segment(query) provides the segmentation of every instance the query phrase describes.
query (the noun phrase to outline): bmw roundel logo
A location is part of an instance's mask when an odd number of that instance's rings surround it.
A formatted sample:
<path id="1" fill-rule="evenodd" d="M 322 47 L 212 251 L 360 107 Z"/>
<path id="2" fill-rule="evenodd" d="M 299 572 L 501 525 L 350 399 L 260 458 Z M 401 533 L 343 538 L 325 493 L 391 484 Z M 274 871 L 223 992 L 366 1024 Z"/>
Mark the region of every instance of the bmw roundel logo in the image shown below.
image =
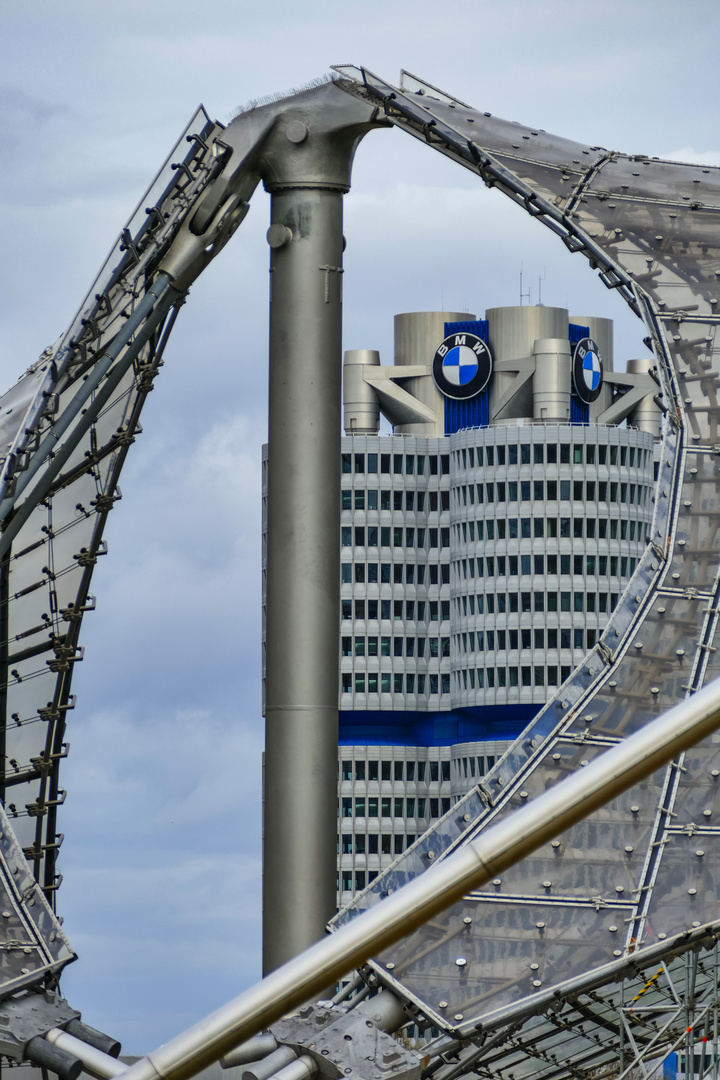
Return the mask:
<path id="1" fill-rule="evenodd" d="M 486 387 L 492 372 L 492 356 L 488 345 L 475 335 L 468 333 L 455 333 L 445 338 L 435 353 L 432 366 L 433 377 L 437 387 L 445 396 L 458 400 L 468 399 L 478 394 Z"/>
<path id="2" fill-rule="evenodd" d="M 574 389 L 579 398 L 586 404 L 590 404 L 599 398 L 603 381 L 603 368 L 602 359 L 597 344 L 590 338 L 583 338 L 574 346 L 572 367 Z"/>

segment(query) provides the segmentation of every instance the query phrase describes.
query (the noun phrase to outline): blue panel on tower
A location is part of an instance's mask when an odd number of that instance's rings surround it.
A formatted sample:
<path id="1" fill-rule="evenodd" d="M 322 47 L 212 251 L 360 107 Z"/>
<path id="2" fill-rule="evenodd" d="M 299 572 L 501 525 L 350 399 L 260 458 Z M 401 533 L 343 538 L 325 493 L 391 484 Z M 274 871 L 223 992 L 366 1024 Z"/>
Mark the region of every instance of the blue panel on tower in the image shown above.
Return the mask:
<path id="1" fill-rule="evenodd" d="M 578 425 L 589 425 L 589 406 L 578 397 L 575 393 L 571 391 L 570 408 L 570 423 Z M 571 346 L 576 344 L 583 339 L 590 336 L 589 327 L 578 324 L 574 324 L 570 323 L 568 336 Z"/>
<path id="2" fill-rule="evenodd" d="M 467 742 L 517 738 L 543 706 L 536 704 L 505 705 L 463 708 L 441 712 L 430 712 L 387 710 L 339 710 L 339 745 L 376 745 L 441 746 Z"/>
<path id="3" fill-rule="evenodd" d="M 445 397 L 445 434 L 449 435 L 461 429 L 485 427 L 489 426 L 489 387 L 473 397 L 462 401 Z M 446 337 L 458 333 L 470 333 L 488 343 L 488 320 L 474 320 L 445 323 L 444 332 Z"/>

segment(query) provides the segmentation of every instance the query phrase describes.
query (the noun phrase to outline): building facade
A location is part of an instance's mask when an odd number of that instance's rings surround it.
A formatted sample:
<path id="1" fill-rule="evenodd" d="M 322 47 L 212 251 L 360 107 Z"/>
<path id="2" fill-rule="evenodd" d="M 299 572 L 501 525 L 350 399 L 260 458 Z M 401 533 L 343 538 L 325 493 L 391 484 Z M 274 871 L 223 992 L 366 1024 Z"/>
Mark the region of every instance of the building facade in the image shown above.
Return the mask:
<path id="1" fill-rule="evenodd" d="M 606 319 L 570 319 L 564 308 L 494 308 L 483 321 L 463 313 L 417 313 L 395 317 L 395 365 L 383 368 L 375 351 L 347 352 L 344 371 L 345 433 L 342 443 L 341 589 L 338 835 L 338 899 L 341 907 L 366 886 L 485 774 L 596 642 L 646 546 L 653 508 L 654 448 L 660 433 L 660 414 L 648 361 L 634 361 L 622 375 L 613 371 L 612 324 Z M 393 435 L 379 435 L 380 411 L 395 425 Z"/>

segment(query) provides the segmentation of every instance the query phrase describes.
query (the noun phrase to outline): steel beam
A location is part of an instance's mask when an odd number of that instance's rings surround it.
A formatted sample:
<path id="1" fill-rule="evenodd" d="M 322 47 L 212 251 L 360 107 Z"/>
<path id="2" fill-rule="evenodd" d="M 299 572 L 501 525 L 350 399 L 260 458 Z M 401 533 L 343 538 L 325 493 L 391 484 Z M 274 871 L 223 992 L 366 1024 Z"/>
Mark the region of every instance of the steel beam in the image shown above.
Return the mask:
<path id="1" fill-rule="evenodd" d="M 359 140 L 372 125 L 375 111 L 329 84 L 288 100 L 262 150 L 259 171 L 271 195 L 270 340 L 267 547 L 264 813 L 263 832 L 263 970 L 268 973 L 319 939 L 336 908 L 336 807 L 337 797 L 340 465 L 342 338 L 342 198 L 349 188 L 352 160 Z"/>

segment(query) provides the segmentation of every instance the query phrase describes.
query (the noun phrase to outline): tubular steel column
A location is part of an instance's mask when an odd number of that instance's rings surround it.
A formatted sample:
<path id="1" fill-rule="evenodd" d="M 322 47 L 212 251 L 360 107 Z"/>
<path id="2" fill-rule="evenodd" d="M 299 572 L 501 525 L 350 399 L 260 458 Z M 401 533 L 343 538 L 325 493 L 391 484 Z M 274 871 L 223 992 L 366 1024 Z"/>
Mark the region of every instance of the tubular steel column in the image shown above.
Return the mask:
<path id="1" fill-rule="evenodd" d="M 263 967 L 268 973 L 319 939 L 336 906 L 339 581 L 340 463 L 342 342 L 342 197 L 348 189 L 353 153 L 373 114 L 331 85 L 306 96 L 315 99 L 313 110 L 293 107 L 266 153 L 265 185 L 272 195 L 271 268 L 266 627 L 266 736 L 263 855 Z"/>

